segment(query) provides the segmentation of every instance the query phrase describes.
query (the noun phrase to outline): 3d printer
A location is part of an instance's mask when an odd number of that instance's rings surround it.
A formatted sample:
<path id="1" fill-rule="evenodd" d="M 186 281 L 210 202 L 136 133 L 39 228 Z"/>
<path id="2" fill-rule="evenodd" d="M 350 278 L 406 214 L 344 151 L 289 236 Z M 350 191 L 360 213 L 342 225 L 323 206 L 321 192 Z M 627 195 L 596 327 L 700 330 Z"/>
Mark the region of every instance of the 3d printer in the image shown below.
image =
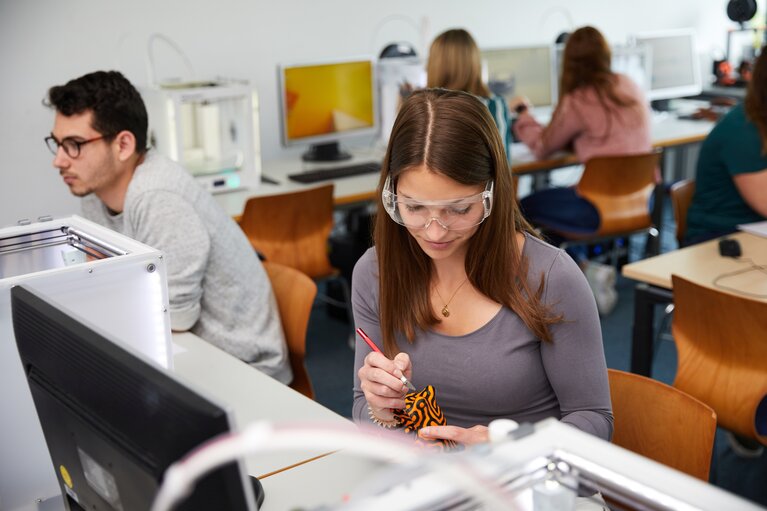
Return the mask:
<path id="1" fill-rule="evenodd" d="M 165 83 L 139 90 L 149 113 L 149 142 L 152 147 L 181 164 L 193 175 L 201 185 L 213 193 L 234 190 L 246 187 L 253 188 L 260 183 L 261 165 L 258 119 L 258 99 L 255 89 L 246 83 L 227 81 L 210 81 L 173 84 Z"/>

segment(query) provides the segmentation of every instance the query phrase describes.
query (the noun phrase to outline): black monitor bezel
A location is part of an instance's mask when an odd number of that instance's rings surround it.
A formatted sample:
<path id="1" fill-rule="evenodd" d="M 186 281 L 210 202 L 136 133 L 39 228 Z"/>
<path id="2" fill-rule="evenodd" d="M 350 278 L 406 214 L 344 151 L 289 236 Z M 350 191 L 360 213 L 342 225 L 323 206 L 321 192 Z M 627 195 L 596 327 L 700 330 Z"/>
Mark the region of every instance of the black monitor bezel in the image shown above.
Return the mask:
<path id="1" fill-rule="evenodd" d="M 68 311 L 65 307 L 23 285 L 11 288 L 11 310 L 16 341 L 24 372 L 27 378 L 63 496 L 72 509 L 77 509 L 72 497 L 73 492 L 90 510 L 95 503 L 101 509 L 110 509 L 109 505 L 86 481 L 81 462 L 74 454 L 84 445 L 107 446 L 102 464 L 118 475 L 124 470 L 133 474 L 146 473 L 158 486 L 167 467 L 202 442 L 214 436 L 231 431 L 232 423 L 227 409 L 202 395 L 144 356 Z M 239 500 L 231 505 L 244 510 L 256 509 L 252 488 L 240 460 L 221 468 L 202 479 L 192 495 L 178 509 L 203 509 L 224 490 Z M 138 495 L 145 502 L 151 502 L 155 495 Z M 67 466 L 68 482 L 60 469 Z M 57 415 L 60 419 L 51 424 L 50 418 Z M 211 495 L 211 486 L 217 487 L 216 495 Z M 52 408 L 52 401 L 61 405 Z M 78 480 L 76 492 L 73 480 Z"/>

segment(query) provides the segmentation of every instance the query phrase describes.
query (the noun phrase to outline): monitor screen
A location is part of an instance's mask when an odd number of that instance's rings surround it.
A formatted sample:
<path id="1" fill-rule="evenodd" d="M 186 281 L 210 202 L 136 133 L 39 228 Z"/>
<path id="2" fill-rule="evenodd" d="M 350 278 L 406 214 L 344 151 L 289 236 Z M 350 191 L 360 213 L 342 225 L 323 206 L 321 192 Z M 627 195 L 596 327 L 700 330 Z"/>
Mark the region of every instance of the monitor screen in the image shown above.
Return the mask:
<path id="1" fill-rule="evenodd" d="M 17 286 L 11 289 L 12 320 L 19 354 L 63 496 L 70 510 L 99 510 L 118 511 L 150 508 L 167 467 L 204 441 L 230 430 L 230 421 L 226 410 L 202 396 L 159 367 L 97 329 L 76 318 L 64 308 L 24 287 Z M 236 510 L 255 510 L 256 502 L 251 485 L 239 461 L 224 466 L 201 479 L 193 492 L 177 509 L 190 510 L 229 509 Z"/>
<path id="2" fill-rule="evenodd" d="M 338 140 L 347 137 L 376 134 L 378 121 L 375 64 L 372 58 L 342 60 L 305 64 L 279 65 L 279 89 L 281 97 L 280 118 L 283 144 L 287 146 L 299 144 L 314 144 L 314 148 L 303 158 L 309 160 L 345 159 L 345 155 L 338 151 Z"/>
<path id="3" fill-rule="evenodd" d="M 639 44 L 619 45 L 610 46 L 611 56 L 611 71 L 626 75 L 634 81 L 647 95 L 650 90 L 650 84 L 652 69 L 651 49 L 649 45 Z M 558 98 L 564 62 L 564 44 L 557 44 L 554 50 L 554 64 L 552 68 L 556 70 L 555 91 L 554 96 Z"/>
<path id="4" fill-rule="evenodd" d="M 552 67 L 551 47 L 547 45 L 540 46 L 516 47 L 481 50 L 481 55 L 483 63 L 483 78 L 493 92 L 509 100 L 518 95 L 526 96 L 534 106 L 547 106 L 552 104 Z"/>
<path id="5" fill-rule="evenodd" d="M 699 94 L 702 90 L 702 83 L 699 68 L 699 63 L 695 40 L 694 30 L 684 29 L 669 31 L 640 34 L 635 37 L 635 43 L 649 46 L 650 50 L 652 71 L 648 96 L 650 100 L 659 100 L 677 98 Z"/>

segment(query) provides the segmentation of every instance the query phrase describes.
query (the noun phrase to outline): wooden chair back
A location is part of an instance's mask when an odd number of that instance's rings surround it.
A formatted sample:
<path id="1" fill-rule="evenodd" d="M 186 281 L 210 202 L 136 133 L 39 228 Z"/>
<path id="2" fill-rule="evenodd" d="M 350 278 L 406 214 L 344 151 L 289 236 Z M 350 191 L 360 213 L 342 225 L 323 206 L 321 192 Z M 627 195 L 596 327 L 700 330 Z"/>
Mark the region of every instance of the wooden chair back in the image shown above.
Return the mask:
<path id="1" fill-rule="evenodd" d="M 635 374 L 612 369 L 608 369 L 614 419 L 613 443 L 641 455 L 708 482 L 716 425 L 716 415 L 710 407 L 681 391 L 656 380 Z"/>
<path id="2" fill-rule="evenodd" d="M 672 281 L 675 306 L 672 330 L 678 353 L 678 366 L 674 386 L 706 403 L 716 411 L 720 426 L 745 437 L 752 438 L 767 446 L 767 303 L 699 285 L 674 275 Z"/>
<path id="3" fill-rule="evenodd" d="M 586 162 L 583 174 L 576 187 L 577 194 L 589 201 L 597 208 L 600 219 L 599 231 L 588 237 L 605 237 L 650 228 L 652 224 L 648 202 L 655 187 L 655 178 L 660 159 L 660 150 L 654 152 L 631 155 L 596 157 Z"/>
<path id="4" fill-rule="evenodd" d="M 329 184 L 315 188 L 276 195 L 250 198 L 246 203 L 239 224 L 255 249 L 265 256 L 266 260 L 285 265 L 298 270 L 312 278 L 323 278 L 337 273 L 328 260 L 328 239 L 333 223 L 333 185 Z"/>
<path id="5" fill-rule="evenodd" d="M 289 352 L 289 356 L 293 377 L 290 387 L 314 400 L 314 391 L 304 361 L 306 350 L 306 333 L 313 302 L 317 292 L 317 287 L 313 280 L 295 269 L 276 263 L 265 261 L 263 265 L 269 277 L 279 310 L 281 322 Z"/>
<path id="6" fill-rule="evenodd" d="M 683 244 L 686 232 L 687 222 L 686 223 L 687 214 L 695 189 L 695 181 L 692 179 L 686 179 L 675 182 L 671 187 L 669 191 L 676 225 L 676 238 L 680 246 Z"/>

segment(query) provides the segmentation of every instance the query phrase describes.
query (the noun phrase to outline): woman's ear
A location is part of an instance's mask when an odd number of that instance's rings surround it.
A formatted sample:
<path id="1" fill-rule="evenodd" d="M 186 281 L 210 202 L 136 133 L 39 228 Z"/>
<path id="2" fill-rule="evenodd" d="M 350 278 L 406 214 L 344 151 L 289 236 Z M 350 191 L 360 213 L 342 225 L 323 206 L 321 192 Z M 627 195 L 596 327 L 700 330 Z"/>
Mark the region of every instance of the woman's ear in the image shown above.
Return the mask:
<path id="1" fill-rule="evenodd" d="M 120 161 L 125 161 L 132 157 L 136 151 L 136 139 L 133 133 L 127 130 L 123 130 L 116 135 L 115 140 L 117 151 L 117 156 Z"/>

